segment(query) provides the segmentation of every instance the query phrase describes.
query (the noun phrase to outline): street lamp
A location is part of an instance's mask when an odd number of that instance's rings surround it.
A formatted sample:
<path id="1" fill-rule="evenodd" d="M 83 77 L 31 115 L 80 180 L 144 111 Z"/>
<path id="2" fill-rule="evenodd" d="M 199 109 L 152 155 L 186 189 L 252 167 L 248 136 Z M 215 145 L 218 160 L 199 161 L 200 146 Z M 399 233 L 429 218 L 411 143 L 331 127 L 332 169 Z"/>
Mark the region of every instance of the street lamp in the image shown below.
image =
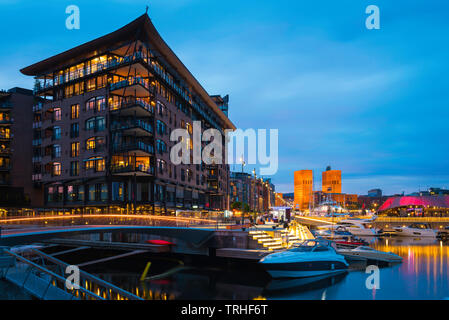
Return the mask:
<path id="1" fill-rule="evenodd" d="M 246 164 L 243 157 L 242 158 L 241 156 L 240 161 L 242 164 L 242 174 L 244 171 L 244 167 Z"/>

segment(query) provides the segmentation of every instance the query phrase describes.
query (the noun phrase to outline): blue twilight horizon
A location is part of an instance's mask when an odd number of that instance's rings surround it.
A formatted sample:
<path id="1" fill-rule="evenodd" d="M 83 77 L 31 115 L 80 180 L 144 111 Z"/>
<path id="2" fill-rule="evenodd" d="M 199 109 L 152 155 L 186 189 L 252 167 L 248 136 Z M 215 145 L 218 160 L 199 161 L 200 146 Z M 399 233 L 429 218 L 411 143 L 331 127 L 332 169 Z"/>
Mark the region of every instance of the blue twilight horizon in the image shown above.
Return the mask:
<path id="1" fill-rule="evenodd" d="M 385 194 L 407 193 L 430 187 L 449 187 L 449 152 L 446 141 L 449 131 L 449 82 L 445 77 L 449 70 L 449 45 L 446 37 L 449 32 L 449 1 L 395 0 L 288 1 L 284 0 L 270 1 L 161 0 L 143 1 L 135 0 L 59 1 L 0 0 L 0 27 L 3 32 L 3 43 L 0 49 L 0 90 L 17 86 L 32 88 L 34 80 L 21 74 L 19 69 L 118 29 L 144 13 L 147 4 L 152 22 L 168 44 L 210 94 L 230 94 L 230 118 L 238 128 L 279 129 L 279 172 L 272 178 L 278 192 L 293 192 L 293 171 L 313 168 L 318 187 L 322 171 L 329 165 L 343 172 L 343 193 L 366 194 L 368 189 L 381 188 Z M 81 10 L 81 30 L 67 30 L 65 7 L 76 4 Z M 368 30 L 365 26 L 367 5 L 377 5 L 380 9 L 381 30 Z M 237 164 L 230 169 L 241 170 Z"/>

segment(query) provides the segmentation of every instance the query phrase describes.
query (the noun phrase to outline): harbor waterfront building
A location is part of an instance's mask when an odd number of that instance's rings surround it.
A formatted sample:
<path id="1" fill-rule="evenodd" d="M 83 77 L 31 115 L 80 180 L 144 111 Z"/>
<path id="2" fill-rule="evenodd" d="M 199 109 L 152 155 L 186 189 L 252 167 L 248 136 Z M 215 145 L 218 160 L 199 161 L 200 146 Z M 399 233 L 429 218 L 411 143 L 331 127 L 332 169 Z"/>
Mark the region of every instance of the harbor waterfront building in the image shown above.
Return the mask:
<path id="1" fill-rule="evenodd" d="M 3 207 L 18 206 L 38 206 L 42 205 L 42 192 L 39 186 L 34 186 L 32 182 L 32 153 L 33 151 L 31 147 L 33 139 L 33 110 L 37 104 L 31 90 L 16 87 L 5 91 L 0 91 L 0 205 Z"/>
<path id="2" fill-rule="evenodd" d="M 275 186 L 271 183 L 271 179 L 258 178 L 254 173 L 253 175 L 242 172 L 232 172 L 230 182 L 230 203 L 240 202 L 244 204 L 248 204 L 250 211 L 255 212 L 268 212 L 270 208 L 275 206 Z"/>
<path id="3" fill-rule="evenodd" d="M 185 210 L 224 210 L 229 208 L 229 166 L 225 164 L 188 164 L 174 165 L 170 160 L 170 149 L 179 142 L 170 142 L 170 135 L 173 129 L 184 128 L 192 135 L 193 121 L 200 121 L 203 131 L 212 128 L 222 132 L 226 129 L 235 130 L 234 126 L 227 116 L 229 97 L 210 96 L 160 36 L 147 14 L 145 14 L 118 30 L 22 69 L 23 74 L 35 77 L 35 97 L 44 100 L 35 114 L 36 138 L 33 147 L 35 153 L 33 179 L 35 184 L 42 186 L 45 207 L 66 208 L 76 212 L 92 212 L 174 214 L 176 209 Z M 184 142 L 192 159 L 193 139 Z M 223 160 L 225 151 L 223 140 Z"/>
<path id="4" fill-rule="evenodd" d="M 294 209 L 301 210 L 306 210 L 310 209 L 310 208 L 313 203 L 313 170 L 302 170 L 294 172 Z"/>
<path id="5" fill-rule="evenodd" d="M 331 169 L 330 165 L 326 170 L 322 172 L 322 191 L 325 193 L 337 194 L 341 194 L 342 192 L 341 177 L 341 170 L 331 170 Z"/>

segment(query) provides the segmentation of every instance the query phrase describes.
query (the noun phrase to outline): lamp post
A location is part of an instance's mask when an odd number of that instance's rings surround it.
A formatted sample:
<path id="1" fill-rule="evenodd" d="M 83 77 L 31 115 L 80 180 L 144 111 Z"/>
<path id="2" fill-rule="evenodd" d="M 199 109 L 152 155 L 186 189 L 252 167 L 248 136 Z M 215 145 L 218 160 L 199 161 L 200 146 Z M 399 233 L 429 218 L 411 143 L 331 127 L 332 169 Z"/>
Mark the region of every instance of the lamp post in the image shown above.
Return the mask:
<path id="1" fill-rule="evenodd" d="M 242 165 L 242 174 L 244 171 L 244 167 L 246 164 L 243 157 L 242 158 L 241 156 L 240 161 Z"/>

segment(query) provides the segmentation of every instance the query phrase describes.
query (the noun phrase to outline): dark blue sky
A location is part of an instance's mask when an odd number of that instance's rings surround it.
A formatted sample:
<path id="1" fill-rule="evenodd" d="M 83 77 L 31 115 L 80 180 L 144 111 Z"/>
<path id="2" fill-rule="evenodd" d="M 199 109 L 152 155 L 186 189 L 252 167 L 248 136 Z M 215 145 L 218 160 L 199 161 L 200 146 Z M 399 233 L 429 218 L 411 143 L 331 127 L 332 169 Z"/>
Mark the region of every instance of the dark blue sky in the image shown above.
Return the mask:
<path id="1" fill-rule="evenodd" d="M 240 128 L 276 128 L 280 130 L 280 168 L 273 180 L 280 192 L 293 191 L 293 170 L 315 169 L 318 186 L 322 170 L 328 165 L 343 171 L 343 192 L 364 194 L 370 188 L 382 188 L 386 194 L 413 191 L 431 186 L 449 187 L 449 152 L 447 143 L 449 130 L 449 43 L 449 2 L 444 0 L 369 0 L 310 1 L 200 0 L 155 0 L 149 1 L 129 0 L 61 1 L 0 0 L 0 28 L 3 42 L 0 48 L 0 89 L 16 86 L 32 87 L 33 80 L 19 74 L 20 68 L 115 30 L 144 13 L 146 4 L 150 4 L 150 16 L 163 37 L 210 94 L 231 94 L 230 118 Z M 65 7 L 72 4 L 79 5 L 81 12 L 81 29 L 69 31 L 65 27 Z M 366 30 L 365 25 L 365 9 L 370 3 L 380 7 L 381 30 Z"/>

